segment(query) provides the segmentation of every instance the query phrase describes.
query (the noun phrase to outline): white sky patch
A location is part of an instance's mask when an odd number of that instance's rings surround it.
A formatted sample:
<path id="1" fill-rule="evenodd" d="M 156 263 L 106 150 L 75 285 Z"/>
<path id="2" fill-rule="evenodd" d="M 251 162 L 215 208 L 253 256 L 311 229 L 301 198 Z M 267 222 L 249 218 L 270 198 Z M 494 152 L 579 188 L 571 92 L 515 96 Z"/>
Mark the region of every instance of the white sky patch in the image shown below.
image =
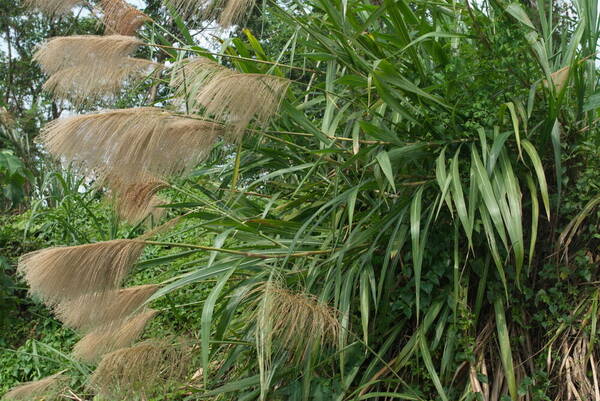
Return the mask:
<path id="1" fill-rule="evenodd" d="M 145 1 L 141 0 L 129 0 L 130 4 L 139 8 L 144 8 L 146 6 Z"/>
<path id="2" fill-rule="evenodd" d="M 0 38 L 0 52 L 6 53 L 8 49 L 8 48 L 7 44 L 4 38 Z"/>

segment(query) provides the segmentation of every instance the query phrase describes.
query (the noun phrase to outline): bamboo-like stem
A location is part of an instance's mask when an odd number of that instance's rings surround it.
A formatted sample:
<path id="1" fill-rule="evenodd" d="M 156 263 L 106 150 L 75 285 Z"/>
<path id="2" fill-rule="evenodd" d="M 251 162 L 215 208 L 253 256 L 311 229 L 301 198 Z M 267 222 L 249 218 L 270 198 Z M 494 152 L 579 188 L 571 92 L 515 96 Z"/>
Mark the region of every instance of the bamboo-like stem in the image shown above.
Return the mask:
<path id="1" fill-rule="evenodd" d="M 302 257 L 326 254 L 336 251 L 337 249 L 318 250 L 289 253 L 285 253 L 269 254 L 249 252 L 230 249 L 182 243 L 175 243 L 155 241 L 143 241 L 144 243 L 149 245 L 168 246 L 203 250 L 208 251 L 213 251 L 243 256 L 251 258 L 266 259 L 297 257 Z"/>
<path id="2" fill-rule="evenodd" d="M 157 43 L 145 43 L 141 46 L 155 47 L 163 49 L 168 49 L 180 51 L 187 51 L 192 52 L 198 54 L 210 55 L 230 58 L 239 60 L 248 61 L 265 64 L 271 65 L 279 67 L 283 67 L 295 70 L 299 70 L 307 72 L 317 73 L 321 73 L 323 72 L 310 69 L 288 65 L 270 61 L 251 58 L 221 53 L 213 52 L 205 50 L 200 50 L 189 48 L 181 48 L 172 46 L 156 44 Z"/>
<path id="3" fill-rule="evenodd" d="M 171 187 L 176 190 L 189 196 L 201 202 L 205 202 L 206 205 L 216 211 L 225 214 L 229 218 L 233 220 L 242 225 L 247 227 L 246 223 L 240 219 L 237 218 L 226 211 L 221 209 L 217 208 L 209 203 L 207 205 L 205 200 L 198 197 L 192 193 L 182 188 L 172 185 Z M 283 248 L 288 248 L 287 246 L 276 240 L 269 237 L 261 232 L 259 232 L 258 235 L 272 243 Z M 193 213 L 191 211 L 185 214 Z"/>

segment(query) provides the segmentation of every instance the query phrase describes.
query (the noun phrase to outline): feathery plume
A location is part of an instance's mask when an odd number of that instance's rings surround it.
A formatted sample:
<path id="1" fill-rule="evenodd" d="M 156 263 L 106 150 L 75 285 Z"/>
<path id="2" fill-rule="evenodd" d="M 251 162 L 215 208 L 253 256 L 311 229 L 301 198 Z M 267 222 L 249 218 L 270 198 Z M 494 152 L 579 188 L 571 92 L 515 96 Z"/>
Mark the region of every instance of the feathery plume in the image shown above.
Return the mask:
<path id="1" fill-rule="evenodd" d="M 109 175 L 118 177 L 125 183 L 140 183 L 149 174 L 162 178 L 175 174 L 184 173 L 193 167 L 208 154 L 217 136 L 222 129 L 220 125 L 211 122 L 178 116 L 156 108 L 137 108 L 116 110 L 66 118 L 56 120 L 47 125 L 42 135 L 42 139 L 50 152 L 69 161 L 81 164 L 103 176 Z"/>
<path id="2" fill-rule="evenodd" d="M 171 0 L 171 2 L 181 16 L 187 18 L 198 15 L 208 19 L 216 18 L 221 26 L 225 27 L 229 27 L 240 22 L 244 15 L 255 5 L 255 0 Z"/>
<path id="3" fill-rule="evenodd" d="M 107 33 L 112 34 L 116 34 L 129 36 L 133 36 L 142 25 L 146 22 L 151 21 L 151 18 L 122 0 L 101 0 L 101 7 L 104 15 L 103 20 Z"/>
<path id="4" fill-rule="evenodd" d="M 149 340 L 133 346 L 112 352 L 104 356 L 90 379 L 90 387 L 98 392 L 103 397 L 118 399 L 140 397 L 146 400 L 163 393 L 165 389 L 184 380 L 188 372 L 190 365 L 189 348 L 181 342 L 175 342 L 168 340 Z"/>
<path id="5" fill-rule="evenodd" d="M 16 122 L 12 114 L 4 107 L 0 107 L 0 125 L 3 125 L 8 128 L 12 128 L 16 123 Z"/>
<path id="6" fill-rule="evenodd" d="M 229 72 L 219 74 L 200 91 L 196 100 L 205 107 L 205 112 L 216 119 L 232 125 L 236 135 L 241 135 L 252 120 L 262 126 L 266 125 L 270 118 L 277 112 L 282 101 L 290 81 L 284 78 L 268 75 L 258 74 L 233 73 Z"/>
<path id="7" fill-rule="evenodd" d="M 568 81 L 570 73 L 570 66 L 568 66 L 560 69 L 552 73 L 550 76 L 555 87 L 558 92 L 562 91 L 562 90 Z"/>
<path id="8" fill-rule="evenodd" d="M 40 46 L 34 54 L 34 60 L 39 63 L 42 69 L 46 74 L 51 75 L 56 73 L 66 68 L 87 66 L 91 68 L 100 63 L 109 66 L 116 63 L 117 65 L 125 58 L 131 55 L 143 42 L 135 37 L 119 35 L 102 36 L 90 35 L 72 35 L 74 36 L 58 37 L 52 38 Z"/>
<path id="9" fill-rule="evenodd" d="M 60 373 L 38 380 L 24 383 L 12 389 L 5 394 L 1 399 L 8 400 L 23 401 L 27 400 L 38 399 L 51 400 L 58 399 L 58 396 L 68 382 L 67 377 Z"/>
<path id="10" fill-rule="evenodd" d="M 118 288 L 141 253 L 145 243 L 139 240 L 121 239 L 76 246 L 48 248 L 23 255 L 19 262 L 18 271 L 29 284 L 31 293 L 37 295 L 45 302 L 50 305 L 89 294 Z"/>
<path id="11" fill-rule="evenodd" d="M 236 24 L 240 22 L 247 13 L 255 4 L 255 0 L 227 0 L 224 5 L 223 9 L 220 14 L 219 19 L 219 24 L 224 27 L 229 27 Z"/>
<path id="12" fill-rule="evenodd" d="M 223 0 L 171 0 L 170 3 L 175 9 L 179 15 L 180 15 L 184 18 L 188 18 L 196 15 L 200 15 L 208 19 L 211 15 L 210 11 L 214 8 L 213 4 L 216 2 L 220 2 Z"/>
<path id="13" fill-rule="evenodd" d="M 171 79 L 170 84 L 174 91 L 175 98 L 182 99 L 186 102 L 186 108 L 190 111 L 197 111 L 201 109 L 202 105 L 197 103 L 196 99 L 199 93 L 204 86 L 219 73 L 226 73 L 229 69 L 205 57 L 196 57 L 192 58 L 185 58 L 178 61 L 171 67 Z"/>
<path id="14" fill-rule="evenodd" d="M 290 81 L 284 78 L 272 75 L 239 73 L 221 66 L 209 60 L 199 59 L 177 65 L 172 76 L 171 84 L 177 95 L 186 99 L 188 108 L 195 112 L 203 110 L 209 116 L 233 126 L 234 134 L 238 135 L 242 133 L 251 121 L 255 120 L 259 125 L 265 125 L 272 116 L 277 112 Z"/>
<path id="15" fill-rule="evenodd" d="M 150 176 L 144 178 L 141 182 L 129 183 L 129 180 L 124 181 L 113 175 L 109 178 L 105 178 L 103 181 L 113 192 L 116 202 L 116 208 L 119 215 L 127 221 L 134 224 L 150 216 L 156 221 L 160 220 L 166 209 L 157 207 L 166 201 L 156 195 L 162 189 L 169 187 L 168 183 Z"/>
<path id="16" fill-rule="evenodd" d="M 65 14 L 71 11 L 73 7 L 81 3 L 81 0 L 25 0 L 24 3 L 26 7 L 36 9 L 50 16 L 61 15 Z"/>
<path id="17" fill-rule="evenodd" d="M 335 344 L 339 336 L 340 328 L 337 310 L 321 302 L 314 296 L 310 294 L 290 291 L 277 281 L 269 281 L 253 292 L 259 291 L 262 295 L 259 299 L 259 307 L 256 313 L 258 335 L 258 339 L 262 338 L 270 342 L 276 342 L 293 353 L 295 357 L 304 358 L 314 344 Z"/>
<path id="18" fill-rule="evenodd" d="M 144 330 L 148 322 L 158 311 L 152 310 L 147 310 L 132 317 L 123 319 L 122 321 L 108 324 L 97 328 L 87 334 L 78 342 L 75 344 L 72 355 L 76 358 L 87 363 L 96 363 L 103 355 L 114 351 L 121 348 L 128 347 L 140 337 Z"/>
<path id="19" fill-rule="evenodd" d="M 340 325 L 336 310 L 321 302 L 312 295 L 305 293 L 293 292 L 284 287 L 280 279 L 275 278 L 270 280 L 248 294 L 259 293 L 254 312 L 255 317 L 257 357 L 259 369 L 261 400 L 266 398 L 271 378 L 272 354 L 288 350 L 291 358 L 300 361 L 310 353 L 315 345 L 327 343 L 337 343 L 340 331 Z"/>
<path id="20" fill-rule="evenodd" d="M 142 81 L 152 73 L 161 69 L 162 65 L 147 60 L 135 58 L 123 58 L 110 63 L 100 62 L 90 66 L 86 64 L 62 69 L 52 74 L 44 84 L 43 89 L 58 98 L 68 100 L 75 105 L 80 105 L 96 103 L 103 100 L 109 100 L 121 93 L 121 89 L 127 85 L 135 85 Z"/>
<path id="21" fill-rule="evenodd" d="M 56 316 L 65 326 L 86 331 L 118 321 L 122 320 L 134 313 L 143 305 L 146 300 L 158 290 L 159 285 L 142 285 L 129 288 L 87 295 L 71 300 L 59 303 L 54 309 Z"/>

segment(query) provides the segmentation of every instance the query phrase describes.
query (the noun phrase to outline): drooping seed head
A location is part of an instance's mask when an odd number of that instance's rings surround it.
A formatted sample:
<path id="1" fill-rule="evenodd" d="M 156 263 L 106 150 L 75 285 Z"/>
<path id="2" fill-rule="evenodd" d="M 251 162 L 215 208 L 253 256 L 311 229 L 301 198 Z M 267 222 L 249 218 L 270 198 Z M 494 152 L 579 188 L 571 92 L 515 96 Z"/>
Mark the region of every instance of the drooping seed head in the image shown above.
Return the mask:
<path id="1" fill-rule="evenodd" d="M 155 108 L 136 108 L 115 110 L 55 120 L 46 126 L 41 137 L 48 150 L 54 155 L 73 163 L 82 165 L 104 177 L 117 177 L 124 186 L 147 182 L 148 175 L 160 178 L 166 178 L 172 175 L 185 173 L 191 169 L 209 153 L 216 138 L 222 131 L 222 127 L 212 122 L 180 116 Z"/>
<path id="2" fill-rule="evenodd" d="M 206 116 L 222 122 L 232 127 L 234 136 L 240 136 L 252 121 L 261 127 L 265 126 L 277 112 L 290 83 L 287 79 L 271 75 L 238 73 L 210 61 L 204 61 L 200 59 L 183 64 L 174 70 L 171 82 L 176 94 L 185 98 L 189 110 L 195 112 L 203 112 Z"/>
<path id="3" fill-rule="evenodd" d="M 201 17 L 205 19 L 216 19 L 222 27 L 227 28 L 240 22 L 243 18 L 255 4 L 255 0 L 171 0 L 171 4 L 175 7 L 179 14 L 185 18 L 196 17 Z"/>
<path id="4" fill-rule="evenodd" d="M 184 380 L 188 373 L 190 365 L 190 350 L 185 344 L 179 341 L 152 339 L 128 348 L 119 349 L 104 356 L 90 379 L 90 388 L 96 391 L 101 395 L 109 399 L 136 398 L 149 399 L 160 394 L 164 394 L 165 389 Z"/>
<path id="5" fill-rule="evenodd" d="M 132 317 L 128 317 L 120 321 L 111 323 L 97 328 L 85 335 L 80 341 L 75 344 L 72 355 L 77 359 L 87 363 L 97 363 L 103 355 L 128 346 L 135 342 L 141 335 L 150 319 L 158 312 L 154 310 L 147 310 Z"/>
<path id="6" fill-rule="evenodd" d="M 118 63 L 123 59 L 130 56 L 143 42 L 135 37 L 119 35 L 100 36 L 92 35 L 72 35 L 74 36 L 57 37 L 50 39 L 41 45 L 34 54 L 34 60 L 39 63 L 42 69 L 46 74 L 51 75 L 61 70 L 74 67 L 81 67 L 85 66 L 92 68 L 99 64 L 103 64 L 104 68 L 110 68 L 113 63 Z"/>
<path id="7" fill-rule="evenodd" d="M 1 397 L 4 400 L 25 401 L 37 399 L 41 399 L 49 401 L 59 399 L 59 395 L 64 388 L 68 385 L 68 378 L 61 373 L 60 373 L 35 381 L 24 383 L 10 390 Z"/>
<path id="8" fill-rule="evenodd" d="M 75 246 L 48 248 L 23 255 L 19 260 L 18 271 L 24 278 L 29 285 L 31 293 L 40 297 L 45 303 L 52 305 L 87 295 L 117 289 L 122 282 L 141 253 L 145 244 L 140 240 L 121 239 Z"/>
<path id="9" fill-rule="evenodd" d="M 255 313 L 257 332 L 257 341 L 262 342 L 258 347 L 264 349 L 270 348 L 272 344 L 288 351 L 297 359 L 303 359 L 314 345 L 336 344 L 339 336 L 341 326 L 335 309 L 320 301 L 313 295 L 302 292 L 294 292 L 284 287 L 281 283 L 274 281 L 269 281 L 254 291 L 259 293 L 258 306 Z"/>
<path id="10" fill-rule="evenodd" d="M 110 63 L 101 62 L 91 65 L 84 64 L 61 69 L 51 75 L 42 87 L 45 91 L 52 94 L 55 98 L 67 100 L 76 105 L 83 105 L 114 100 L 122 91 L 124 87 L 137 85 L 153 73 L 161 69 L 161 65 L 147 60 L 135 58 L 123 58 Z"/>
<path id="11" fill-rule="evenodd" d="M 145 22 L 152 21 L 149 17 L 123 0 L 101 0 L 100 4 L 103 12 L 103 22 L 106 28 L 106 33 L 130 36 L 133 36 Z"/>
<path id="12" fill-rule="evenodd" d="M 75 6 L 81 3 L 81 0 L 24 0 L 24 5 L 29 8 L 36 9 L 51 17 L 58 16 L 66 14 L 72 10 Z"/>
<path id="13" fill-rule="evenodd" d="M 159 286 L 155 285 L 143 285 L 123 289 L 91 294 L 67 301 L 59 303 L 54 309 L 57 318 L 68 327 L 81 330 L 85 332 L 96 328 L 109 325 L 122 320 L 137 312 L 148 299 L 153 294 L 158 290 Z"/>

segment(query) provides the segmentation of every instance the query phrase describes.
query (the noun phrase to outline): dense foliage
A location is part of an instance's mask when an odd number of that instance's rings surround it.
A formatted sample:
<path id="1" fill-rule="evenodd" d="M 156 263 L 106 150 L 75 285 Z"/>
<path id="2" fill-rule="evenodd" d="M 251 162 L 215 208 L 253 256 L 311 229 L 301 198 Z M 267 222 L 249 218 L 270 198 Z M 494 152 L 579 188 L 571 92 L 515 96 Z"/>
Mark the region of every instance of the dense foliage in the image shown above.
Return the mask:
<path id="1" fill-rule="evenodd" d="M 533 400 L 600 399 L 598 372 L 598 214 L 599 106 L 597 51 L 599 29 L 597 1 L 513 3 L 492 0 L 479 3 L 388 0 L 312 0 L 308 2 L 258 2 L 245 25 L 228 33 L 204 31 L 198 19 L 181 20 L 172 9 L 153 1 L 145 11 L 155 19 L 139 32 L 147 45 L 138 55 L 169 65 L 186 57 L 207 57 L 240 72 L 281 76 L 293 80 L 276 116 L 267 127 L 254 126 L 239 140 L 219 139 L 207 160 L 186 177 L 174 177 L 160 196 L 170 199 L 161 222 L 183 215 L 175 226 L 158 234 L 146 248 L 127 284 L 161 283 L 161 288 L 150 300 L 159 312 L 144 337 L 185 336 L 198 346 L 193 351 L 194 372 L 159 398 L 234 400 Z M 93 179 L 58 163 L 32 140 L 44 123 L 64 112 L 90 112 L 96 105 L 77 108 L 41 93 L 42 76 L 31 60 L 32 47 L 48 36 L 93 33 L 99 29 L 91 13 L 52 21 L 4 3 L 1 23 L 8 43 L 18 43 L 18 57 L 2 49 L 0 182 L 3 186 L 0 273 L 1 313 L 0 390 L 67 369 L 72 391 L 83 398 L 94 396 L 85 383 L 94 368 L 68 354 L 80 335 L 61 326 L 38 300 L 26 297 L 26 285 L 14 274 L 18 256 L 35 249 L 138 237 L 149 228 L 121 221 Z M 151 105 L 182 112 L 168 85 L 168 71 L 124 92 L 117 100 L 97 107 L 123 108 Z M 314 336 L 300 313 L 286 316 L 276 306 L 296 300 L 285 290 L 316 304 L 334 307 L 339 330 L 322 339 Z"/>

